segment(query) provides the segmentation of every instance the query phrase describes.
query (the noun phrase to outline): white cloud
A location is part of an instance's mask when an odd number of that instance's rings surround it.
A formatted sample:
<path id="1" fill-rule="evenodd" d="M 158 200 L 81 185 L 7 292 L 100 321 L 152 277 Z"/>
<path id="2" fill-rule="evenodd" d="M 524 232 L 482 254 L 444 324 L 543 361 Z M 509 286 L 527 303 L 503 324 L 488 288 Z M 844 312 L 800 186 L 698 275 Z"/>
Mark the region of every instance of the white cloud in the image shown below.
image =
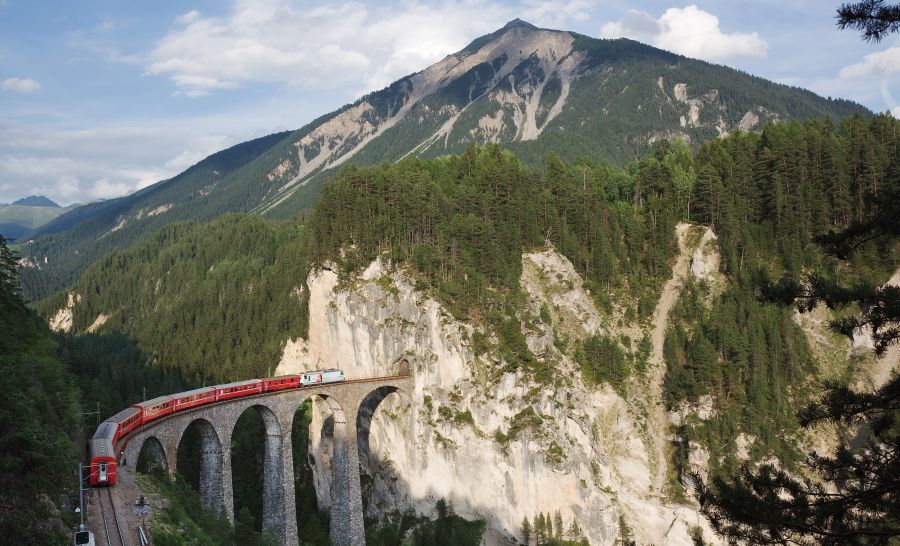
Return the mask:
<path id="1" fill-rule="evenodd" d="M 606 38 L 615 38 L 626 37 L 649 43 L 661 48 L 690 57 L 716 61 L 737 57 L 767 57 L 768 45 L 757 32 L 747 33 L 723 33 L 719 25 L 719 19 L 714 14 L 701 10 L 695 5 L 690 5 L 684 8 L 668 8 L 658 20 L 646 12 L 631 10 L 619 21 L 606 23 L 601 29 L 600 36 Z"/>
<path id="2" fill-rule="evenodd" d="M 844 67 L 839 73 L 839 77 L 843 79 L 851 79 L 877 77 L 884 77 L 900 71 L 900 46 L 895 46 L 882 51 L 865 55 L 862 62 Z"/>
<path id="3" fill-rule="evenodd" d="M 0 84 L 0 90 L 8 91 L 12 91 L 24 94 L 30 94 L 40 91 L 42 87 L 39 82 L 29 78 L 21 79 L 23 78 L 14 77 L 3 80 Z"/>
<path id="4" fill-rule="evenodd" d="M 179 25 L 186 25 L 191 23 L 197 20 L 202 14 L 197 10 L 193 10 L 177 17 L 174 22 Z"/>
<path id="5" fill-rule="evenodd" d="M 374 90 L 410 73 L 421 69 L 462 48 L 475 37 L 495 30 L 514 17 L 522 17 L 539 26 L 563 27 L 569 22 L 586 20 L 591 3 L 586 0 L 527 0 L 516 8 L 485 0 L 457 0 L 438 4 L 412 0 L 372 8 L 352 1 L 303 5 L 295 0 L 235 0 L 225 16 L 208 16 L 194 10 L 178 17 L 169 31 L 146 56 L 146 74 L 168 77 L 181 95 L 202 96 L 221 89 L 230 89 L 254 83 L 270 83 L 312 88 Z"/>
<path id="6" fill-rule="evenodd" d="M 63 204 L 124 195 L 175 175 L 210 154 L 233 144 L 237 139 L 220 135 L 207 135 L 187 129 L 184 121 L 173 120 L 154 126 L 137 128 L 127 127 L 112 127 L 84 130 L 74 130 L 43 126 L 17 125 L 0 121 L 0 180 L 13 185 L 0 191 L 0 202 L 8 202 L 27 194 L 44 194 Z"/>
<path id="7" fill-rule="evenodd" d="M 164 166 L 167 171 L 175 173 L 179 173 L 194 165 L 209 155 L 207 152 L 192 150 L 185 150 L 165 163 Z"/>

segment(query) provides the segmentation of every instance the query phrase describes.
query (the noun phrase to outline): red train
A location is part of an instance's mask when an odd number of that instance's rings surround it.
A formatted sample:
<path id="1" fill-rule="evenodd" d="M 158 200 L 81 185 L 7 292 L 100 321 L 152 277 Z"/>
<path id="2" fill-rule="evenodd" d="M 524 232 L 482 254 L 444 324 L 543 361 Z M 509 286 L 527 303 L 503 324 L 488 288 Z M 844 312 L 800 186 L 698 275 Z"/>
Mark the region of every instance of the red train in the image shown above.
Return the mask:
<path id="1" fill-rule="evenodd" d="M 136 427 L 177 412 L 185 411 L 211 403 L 281 390 L 298 388 L 325 383 L 345 381 L 344 372 L 334 369 L 309 371 L 299 375 L 282 376 L 264 379 L 255 379 L 202 388 L 153 399 L 135 404 L 119 412 L 101 423 L 91 440 L 91 456 L 89 482 L 91 486 L 115 485 L 117 463 L 116 448 L 119 441 Z"/>

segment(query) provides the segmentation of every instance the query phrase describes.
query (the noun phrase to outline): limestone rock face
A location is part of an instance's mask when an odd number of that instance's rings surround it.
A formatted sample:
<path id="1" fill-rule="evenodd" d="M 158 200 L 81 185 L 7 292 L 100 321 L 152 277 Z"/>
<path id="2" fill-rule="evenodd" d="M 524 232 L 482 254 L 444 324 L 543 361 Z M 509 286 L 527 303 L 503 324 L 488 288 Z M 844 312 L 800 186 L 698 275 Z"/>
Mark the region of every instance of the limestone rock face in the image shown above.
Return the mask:
<path id="1" fill-rule="evenodd" d="M 76 293 L 69 293 L 67 297 L 67 302 L 65 306 L 57 311 L 49 321 L 49 327 L 52 331 L 59 332 L 63 332 L 67 333 L 71 331 L 73 326 L 73 311 L 76 304 L 81 301 L 81 296 Z"/>
<path id="2" fill-rule="evenodd" d="M 519 317 L 530 349 L 538 359 L 552 359 L 559 378 L 543 385 L 522 371 L 504 372 L 503 363 L 487 353 L 476 356 L 470 340 L 477 327 L 455 320 L 438 302 L 415 290 L 410 276 L 377 260 L 350 282 L 339 283 L 336 268 L 324 267 L 308 276 L 310 323 L 309 339 L 289 341 L 277 373 L 291 373 L 310 368 L 339 367 L 351 378 L 395 373 L 394 362 L 408 360 L 415 386 L 405 399 L 392 393 L 374 410 L 367 442 L 361 441 L 360 462 L 373 479 L 364 486 L 371 516 L 410 509 L 422 515 L 433 515 L 436 500 L 444 497 L 462 517 L 486 520 L 485 544 L 513 544 L 519 537 L 522 518 L 560 511 L 567 528 L 574 519 L 592 544 L 613 544 L 618 536 L 620 517 L 631 527 L 639 543 L 691 545 L 690 528 L 700 525 L 708 542 L 716 540 L 694 507 L 668 504 L 654 487 L 655 469 L 636 405 L 606 387 L 590 388 L 583 383 L 577 365 L 553 343 L 558 334 L 571 339 L 606 331 L 603 318 L 569 260 L 551 248 L 523 255 L 522 286 L 528 297 Z M 328 476 L 333 448 L 329 431 L 335 418 L 325 403 L 315 404 L 310 443 L 320 505 L 329 506 Z"/>

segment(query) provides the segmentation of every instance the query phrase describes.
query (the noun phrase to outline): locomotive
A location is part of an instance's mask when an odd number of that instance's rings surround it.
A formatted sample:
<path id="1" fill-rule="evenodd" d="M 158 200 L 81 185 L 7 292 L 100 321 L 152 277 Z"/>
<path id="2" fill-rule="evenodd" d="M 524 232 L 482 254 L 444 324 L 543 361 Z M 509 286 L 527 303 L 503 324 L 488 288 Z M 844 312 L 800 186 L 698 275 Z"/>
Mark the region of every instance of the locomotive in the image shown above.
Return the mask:
<path id="1" fill-rule="evenodd" d="M 307 371 L 301 374 L 248 380 L 201 388 L 156 398 L 135 404 L 115 414 L 100 424 L 90 442 L 91 456 L 89 477 L 88 482 L 92 486 L 114 485 L 116 481 L 116 472 L 118 461 L 116 455 L 116 447 L 119 441 L 137 427 L 177 412 L 186 411 L 197 407 L 222 401 L 289 389 L 294 389 L 329 383 L 345 381 L 343 371 L 335 369 Z"/>

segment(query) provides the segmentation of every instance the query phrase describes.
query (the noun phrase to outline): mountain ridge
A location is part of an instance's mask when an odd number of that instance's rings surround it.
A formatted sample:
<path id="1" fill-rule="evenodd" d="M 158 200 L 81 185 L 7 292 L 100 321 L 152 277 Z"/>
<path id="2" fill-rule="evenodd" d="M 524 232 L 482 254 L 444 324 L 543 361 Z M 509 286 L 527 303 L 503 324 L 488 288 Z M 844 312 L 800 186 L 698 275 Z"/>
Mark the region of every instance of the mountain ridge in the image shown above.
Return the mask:
<path id="1" fill-rule="evenodd" d="M 729 132 L 761 128 L 766 122 L 826 116 L 839 118 L 855 114 L 869 117 L 872 112 L 850 101 L 825 99 L 810 92 L 781 85 L 729 68 L 687 58 L 626 39 L 602 40 L 566 31 L 542 29 L 516 18 L 497 31 L 473 40 L 466 48 L 304 125 L 298 130 L 249 141 L 213 155 L 175 177 L 126 197 L 78 208 L 32 233 L 35 241 L 20 248 L 29 263 L 44 265 L 23 272 L 23 291 L 29 299 L 38 299 L 63 288 L 92 262 L 113 248 L 124 248 L 162 226 L 181 220 L 208 221 L 227 211 L 246 211 L 274 219 L 291 217 L 310 209 L 326 179 L 346 164 L 375 164 L 414 155 L 427 158 L 464 151 L 469 144 L 499 143 L 513 150 L 527 165 L 541 164 L 551 150 L 570 162 L 580 157 L 620 166 L 647 153 L 661 139 L 684 140 L 694 145 Z M 227 169 L 198 168 L 223 154 L 236 156 Z"/>
<path id="2" fill-rule="evenodd" d="M 24 197 L 13 202 L 12 205 L 45 207 L 60 208 L 60 205 L 43 195 L 29 195 L 31 196 Z"/>
<path id="3" fill-rule="evenodd" d="M 334 112 L 327 123 L 357 130 L 335 135 L 325 123 L 292 136 L 298 154 L 281 157 L 269 174 L 283 185 L 253 211 L 281 217 L 280 206 L 289 210 L 309 207 L 325 175 L 351 158 L 356 162 L 370 164 L 416 154 L 425 157 L 461 152 L 468 143 L 498 142 L 511 147 L 528 163 L 538 163 L 550 148 L 573 161 L 579 155 L 620 165 L 647 152 L 654 141 L 664 138 L 681 138 L 695 143 L 726 134 L 731 130 L 759 128 L 767 121 L 827 115 L 839 117 L 851 114 L 872 115 L 867 109 L 850 101 L 825 99 L 805 90 L 781 85 L 724 66 L 691 59 L 627 39 L 603 40 L 565 31 L 542 29 L 516 19 L 497 31 L 474 40 L 466 48 L 417 73 L 407 76 Z M 416 80 L 427 74 L 455 69 L 487 48 L 500 51 L 486 63 L 472 63 L 469 69 L 433 94 L 416 93 Z M 668 71 L 668 80 L 658 74 L 639 82 L 627 76 L 628 66 L 617 72 L 622 85 L 606 95 L 608 105 L 597 104 L 605 95 L 596 90 L 609 85 L 609 74 L 599 74 L 619 62 L 646 63 L 648 58 L 655 62 L 658 73 Z M 635 123 L 637 117 L 645 117 L 641 103 L 658 103 L 658 119 Z M 575 106 L 568 93 L 574 80 L 581 80 L 588 89 Z M 367 112 L 385 113 L 384 104 L 399 105 L 377 124 Z M 510 48 L 518 55 L 517 64 L 504 72 L 501 68 L 509 62 Z M 535 47 L 535 37 L 557 42 L 557 47 Z M 616 102 L 615 95 L 633 93 L 640 83 L 640 95 Z M 725 85 L 715 84 L 704 71 L 713 71 Z M 526 49 L 503 47 L 505 41 L 528 45 Z M 562 113 L 573 114 L 554 126 L 550 123 Z M 725 108 L 728 102 L 742 106 L 737 113 Z M 486 88 L 485 76 L 497 75 Z M 690 73 L 679 79 L 679 69 Z M 755 89 L 746 92 L 740 84 Z M 648 96 L 658 90 L 662 96 Z M 295 203 L 283 206 L 291 198 Z"/>

